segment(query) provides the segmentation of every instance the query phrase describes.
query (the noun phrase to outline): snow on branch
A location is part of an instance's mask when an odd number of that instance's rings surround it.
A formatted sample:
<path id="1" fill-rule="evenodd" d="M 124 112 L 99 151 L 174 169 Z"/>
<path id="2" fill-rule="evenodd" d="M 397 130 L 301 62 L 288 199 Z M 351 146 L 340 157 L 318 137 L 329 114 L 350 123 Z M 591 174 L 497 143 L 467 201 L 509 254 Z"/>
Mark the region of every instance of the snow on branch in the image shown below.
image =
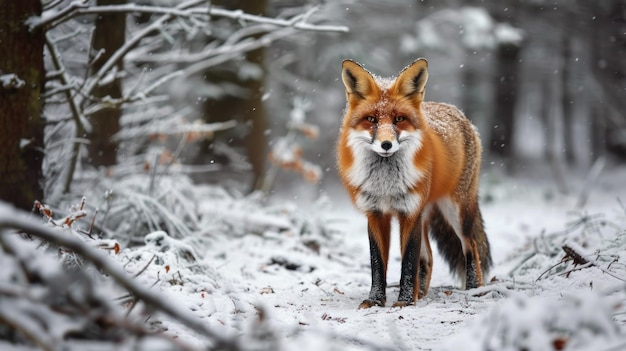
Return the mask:
<path id="1" fill-rule="evenodd" d="M 211 138 L 218 132 L 233 128 L 236 123 L 231 121 L 217 124 L 201 124 L 193 122 L 201 115 L 196 106 L 181 119 L 181 107 L 175 105 L 193 96 L 197 96 L 197 107 L 206 98 L 219 97 L 229 94 L 247 94 L 244 88 L 236 89 L 219 85 L 204 76 L 208 70 L 218 65 L 233 62 L 239 65 L 223 65 L 246 79 L 259 79 L 263 70 L 252 63 L 241 64 L 241 60 L 250 51 L 266 47 L 279 40 L 306 32 L 345 32 L 349 29 L 344 26 L 325 25 L 323 16 L 316 16 L 321 7 L 304 6 L 288 15 L 276 18 L 249 14 L 236 10 L 227 10 L 212 6 L 205 0 L 182 0 L 168 7 L 133 4 L 94 6 L 95 1 L 75 0 L 71 1 L 53 1 L 47 5 L 41 17 L 30 17 L 27 22 L 33 29 L 45 29 L 48 73 L 45 92 L 47 121 L 54 126 L 46 134 L 48 140 L 64 140 L 64 143 L 48 144 L 46 164 L 50 165 L 46 191 L 54 198 L 70 191 L 79 175 L 84 176 L 93 169 L 83 167 L 83 160 L 88 161 L 85 151 L 95 153 L 93 145 L 87 151 L 82 140 L 93 136 L 91 123 L 106 110 L 123 110 L 120 120 L 133 119 L 127 123 L 123 123 L 114 138 L 120 147 L 117 154 L 124 155 L 121 162 L 131 162 L 130 167 L 103 166 L 97 169 L 109 177 L 114 167 L 118 170 L 132 169 L 156 172 L 154 152 L 158 152 L 162 171 L 189 170 L 174 164 L 185 144 Z M 149 15 L 136 22 L 130 21 L 124 42 L 103 56 L 103 50 L 92 47 L 90 35 L 95 25 L 91 20 L 97 16 L 113 13 L 132 14 Z M 318 179 L 322 172 L 314 164 L 303 162 L 297 166 L 311 180 Z M 121 94 L 100 96 L 101 87 L 115 80 L 122 81 Z M 139 160 L 138 153 L 151 157 L 144 162 Z M 168 150 L 177 143 L 180 147 L 172 153 Z M 211 170 L 222 165 L 210 164 Z M 190 171 L 206 172 L 205 168 Z M 154 145 L 153 141 L 160 141 L 162 145 Z M 99 60 L 100 66 L 90 64 Z M 231 162 L 228 167 L 239 165 Z M 81 20 L 90 15 L 87 21 Z"/>
<path id="2" fill-rule="evenodd" d="M 90 278 L 80 270 L 75 272 L 82 277 L 73 285 L 73 289 L 67 289 L 69 276 L 64 275 L 61 268 L 55 267 L 52 257 L 35 252 L 30 242 L 19 238 L 14 230 L 22 232 L 73 252 L 102 272 L 106 274 L 138 300 L 142 301 L 154 311 L 161 312 L 178 321 L 198 333 L 209 338 L 214 349 L 227 350 L 238 350 L 239 348 L 235 340 L 217 333 L 211 329 L 200 319 L 192 315 L 190 311 L 179 307 L 154 290 L 140 284 L 104 251 L 93 246 L 81 239 L 38 223 L 26 213 L 17 210 L 0 201 L 0 244 L 5 251 L 18 260 L 17 265 L 23 267 L 25 279 L 41 279 L 44 286 L 57 287 L 66 294 L 79 294 L 68 300 L 77 303 L 91 304 L 82 308 L 94 311 L 88 317 L 98 316 L 108 323 L 120 322 L 121 314 L 111 311 L 111 304 L 107 299 L 103 299 L 103 294 L 94 293 L 96 287 L 90 284 Z M 38 304 L 31 307 L 32 313 L 0 314 L 0 322 L 8 323 L 19 330 L 46 351 L 59 349 L 64 335 L 52 330 L 42 330 L 36 324 L 49 319 L 45 314 L 54 312 L 40 303 L 55 297 L 40 294 L 45 291 L 38 290 L 39 296 L 30 296 L 37 299 Z M 31 304 L 28 300 L 29 294 L 22 294 L 13 287 L 0 284 L 0 295 L 20 294 L 15 302 Z M 62 322 L 65 328 L 55 330 L 67 333 L 65 329 L 72 327 L 71 320 L 56 320 Z M 138 328 L 135 322 L 126 321 L 127 327 Z M 54 306 L 58 310 L 67 310 L 68 306 Z M 11 306 L 10 310 L 14 312 L 20 306 Z M 22 306 L 21 313 L 28 306 Z M 6 257 L 1 261 L 7 264 Z M 84 285 L 79 288 L 76 284 Z M 80 327 L 73 324 L 74 328 Z"/>
<path id="3" fill-rule="evenodd" d="M 175 8 L 132 4 L 100 6 L 90 6 L 84 1 L 75 1 L 60 11 L 47 10 L 42 16 L 29 18 L 27 22 L 31 31 L 41 27 L 51 28 L 79 15 L 116 13 L 159 14 L 175 17 L 190 18 L 201 15 L 215 17 L 223 17 L 235 20 L 266 24 L 283 27 L 292 27 L 301 30 L 331 32 L 348 32 L 349 28 L 345 26 L 312 24 L 306 21 L 320 8 L 314 6 L 305 13 L 297 15 L 290 19 L 280 19 L 248 14 L 240 10 L 228 10 L 211 6 L 206 6 L 206 1 L 193 0 L 182 4 Z M 200 7 L 194 6 L 203 5 Z"/>
<path id="4" fill-rule="evenodd" d="M 349 28 L 345 26 L 327 25 L 312 24 L 307 22 L 307 21 L 311 15 L 319 10 L 318 6 L 310 8 L 306 13 L 297 15 L 288 20 L 270 18 L 262 16 L 252 15 L 244 13 L 241 11 L 233 11 L 217 8 L 209 8 L 209 15 L 217 17 L 225 17 L 233 19 L 248 21 L 252 22 L 270 24 L 275 26 L 292 27 L 300 30 L 332 32 L 349 32 Z"/>
<path id="5" fill-rule="evenodd" d="M 0 75 L 0 87 L 5 90 L 14 90 L 19 89 L 25 86 L 26 83 L 15 74 L 11 73 L 12 74 L 6 74 Z"/>
<path id="6" fill-rule="evenodd" d="M 462 47 L 469 50 L 490 50 L 500 45 L 509 45 L 520 46 L 526 34 L 519 28 L 515 27 L 508 23 L 499 23 L 492 17 L 486 9 L 480 7 L 464 6 L 457 9 L 445 9 L 437 11 L 421 19 L 415 23 L 415 32 L 403 36 L 401 40 L 402 50 L 406 52 L 415 52 L 424 48 L 439 49 L 446 48 L 450 40 L 450 33 L 457 33 Z"/>
<path id="7" fill-rule="evenodd" d="M 226 121 L 228 122 L 204 123 L 180 124 L 173 125 L 165 124 L 142 128 L 129 128 L 121 130 L 114 138 L 118 140 L 127 140 L 148 135 L 152 138 L 161 138 L 168 135 L 187 135 L 187 139 L 197 139 L 200 135 L 204 137 L 211 138 L 215 132 L 229 129 L 236 126 L 236 121 Z"/>

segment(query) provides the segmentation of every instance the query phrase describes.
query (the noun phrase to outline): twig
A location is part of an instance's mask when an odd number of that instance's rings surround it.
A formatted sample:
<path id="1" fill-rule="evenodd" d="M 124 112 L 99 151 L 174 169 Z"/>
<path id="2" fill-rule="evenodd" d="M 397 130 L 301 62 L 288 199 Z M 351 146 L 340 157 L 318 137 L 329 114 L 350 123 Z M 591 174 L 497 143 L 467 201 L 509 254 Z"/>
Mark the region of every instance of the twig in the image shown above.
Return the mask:
<path id="1" fill-rule="evenodd" d="M 156 256 L 156 254 L 154 254 L 150 259 L 146 265 L 136 273 L 132 276 L 135 278 L 142 274 L 149 266 L 152 263 Z"/>
<path id="2" fill-rule="evenodd" d="M 573 268 L 566 271 L 559 272 L 557 275 L 568 277 L 573 272 L 578 271 L 594 266 L 591 262 L 587 262 L 587 263 L 580 265 L 575 265 Z"/>
<path id="3" fill-rule="evenodd" d="M 140 100 L 152 103 L 169 101 L 170 97 L 166 95 L 147 97 L 150 93 L 161 85 L 172 79 L 182 75 L 183 71 L 176 71 L 162 77 L 150 85 L 142 91 L 132 95 L 128 95 L 117 99 L 107 96 L 106 99 L 101 99 L 101 102 L 93 105 L 84 111 L 84 115 L 88 116 L 106 108 L 119 108 L 126 104 L 135 102 Z"/>
<path id="4" fill-rule="evenodd" d="M 91 237 L 92 231 L 95 223 L 96 217 L 98 213 L 98 209 L 96 208 L 94 212 L 94 214 L 91 222 L 90 225 L 87 235 L 90 237 Z"/>
<path id="5" fill-rule="evenodd" d="M 562 260 L 555 264 L 551 266 L 539 275 L 539 277 L 534 281 L 536 282 L 542 279 L 544 275 L 545 275 L 549 272 L 554 268 L 565 262 L 569 260 L 569 259 L 566 255 Z"/>
<path id="6" fill-rule="evenodd" d="M 187 134 L 183 134 L 177 148 L 170 158 L 165 166 L 158 176 L 162 176 L 166 174 L 167 174 L 168 171 L 173 163 L 179 158 L 183 151 L 186 144 L 187 136 L 188 138 Z M 155 167 L 156 169 L 156 164 Z"/>
<path id="7" fill-rule="evenodd" d="M 573 242 L 568 242 L 561 247 L 566 254 L 561 261 L 545 270 L 535 281 L 539 280 L 552 269 L 561 264 L 570 261 L 572 261 L 575 267 L 567 271 L 559 272 L 559 275 L 568 275 L 572 272 L 591 267 L 595 267 L 604 273 L 614 278 L 626 283 L 626 279 L 620 277 L 601 266 L 597 261 L 593 259 L 593 255 L 586 253 L 583 249 Z"/>
<path id="8" fill-rule="evenodd" d="M 536 251 L 529 254 L 514 267 L 509 271 L 508 276 L 512 276 L 514 272 L 521 268 L 524 264 L 537 255 L 538 252 Z"/>
<path id="9" fill-rule="evenodd" d="M 153 193 L 156 180 L 156 172 L 160 155 L 159 154 L 155 154 L 155 159 L 151 169 L 149 181 L 148 193 L 151 197 Z"/>

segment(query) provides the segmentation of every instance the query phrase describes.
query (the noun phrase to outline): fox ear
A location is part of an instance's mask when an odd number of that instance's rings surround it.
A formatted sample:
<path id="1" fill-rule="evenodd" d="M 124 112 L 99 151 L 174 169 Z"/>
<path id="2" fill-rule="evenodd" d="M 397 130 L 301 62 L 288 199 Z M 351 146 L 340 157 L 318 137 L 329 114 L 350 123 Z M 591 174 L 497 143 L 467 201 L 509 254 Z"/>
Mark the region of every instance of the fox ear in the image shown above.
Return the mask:
<path id="1" fill-rule="evenodd" d="M 356 97 L 362 99 L 374 93 L 378 88 L 378 87 L 373 77 L 370 73 L 357 63 L 351 60 L 344 60 L 342 66 L 342 80 L 346 89 L 346 96 L 348 100 L 352 99 Z"/>
<path id="2" fill-rule="evenodd" d="M 409 97 L 414 97 L 422 100 L 424 95 L 425 87 L 428 77 L 428 70 L 427 72 L 428 63 L 426 59 L 421 58 L 416 60 L 402 71 L 396 80 L 395 85 L 396 92 L 402 96 Z"/>

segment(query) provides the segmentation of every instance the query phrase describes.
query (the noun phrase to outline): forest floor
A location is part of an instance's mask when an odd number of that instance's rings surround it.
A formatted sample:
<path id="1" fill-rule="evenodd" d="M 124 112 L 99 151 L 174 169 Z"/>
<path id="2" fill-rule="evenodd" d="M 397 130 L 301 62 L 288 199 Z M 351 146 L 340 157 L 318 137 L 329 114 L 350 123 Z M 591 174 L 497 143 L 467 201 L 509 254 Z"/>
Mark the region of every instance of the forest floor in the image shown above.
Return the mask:
<path id="1" fill-rule="evenodd" d="M 5 273 L 1 276 L 7 300 L 0 300 L 4 315 L 38 322 L 23 325 L 41 333 L 43 339 L 69 350 L 206 350 L 219 336 L 237 344 L 232 350 L 467 350 L 518 350 L 539 351 L 554 350 L 605 351 L 626 349 L 626 186 L 626 165 L 609 165 L 592 184 L 570 174 L 567 195 L 557 191 L 548 170 L 528 168 L 517 176 L 504 176 L 488 166 L 481 180 L 481 206 L 495 264 L 482 287 L 464 292 L 436 251 L 432 282 L 428 295 L 411 307 L 390 307 L 397 295 L 400 270 L 399 240 L 395 223 L 388 270 L 387 307 L 357 308 L 370 290 L 370 260 L 365 217 L 353 208 L 341 187 L 330 187 L 318 200 L 306 202 L 303 189 L 289 193 L 289 199 L 275 196 L 269 204 L 257 196 L 239 196 L 215 186 L 193 184 L 188 178 L 144 175 L 104 181 L 101 187 L 93 186 L 86 199 L 99 197 L 105 188 L 110 200 L 48 223 L 62 236 L 81 238 L 97 253 L 123 273 L 135 290 L 143 289 L 178 312 L 164 315 L 153 301 L 149 306 L 137 300 L 102 270 L 82 269 L 88 274 L 72 284 L 98 280 L 93 298 L 113 307 L 115 317 L 125 315 L 129 322 L 162 332 L 155 340 L 138 336 L 119 344 L 90 340 L 88 349 L 81 340 L 67 340 L 64 335 L 86 318 L 82 312 L 71 317 L 46 299 L 38 300 L 41 291 L 58 292 L 63 298 L 81 296 L 95 288 L 66 294 L 63 286 L 42 287 L 36 280 L 22 288 L 31 290 L 30 301 L 12 293 L 15 274 L 27 269 L 42 268 L 40 273 L 59 278 L 68 272 L 62 269 L 57 256 L 77 257 L 67 250 L 52 249 L 48 257 L 30 243 L 7 241 L 21 247 L 14 259 L 0 255 Z M 116 240 L 100 240 L 88 234 L 94 207 L 100 207 L 103 226 Z M 0 349 L 25 351 L 34 349 L 0 339 Z M 583 189 L 590 189 L 585 206 L 577 206 Z M 38 327 L 47 317 L 51 330 Z M 11 219 L 13 213 L 1 206 L 4 216 Z M 101 253 L 101 244 L 115 248 Z M 203 322 L 191 329 L 197 317 Z"/>
<path id="2" fill-rule="evenodd" d="M 626 347 L 626 209 L 622 201 L 626 201 L 626 167 L 608 167 L 593 186 L 587 203 L 582 209 L 575 208 L 584 180 L 572 181 L 569 195 L 558 193 L 551 182 L 538 175 L 513 178 L 488 175 L 483 177 L 481 205 L 491 246 L 494 263 L 487 286 L 470 291 L 458 290 L 459 282 L 449 274 L 447 265 L 436 255 L 430 293 L 414 306 L 399 308 L 389 307 L 397 296 L 400 265 L 397 231 L 393 236 L 388 275 L 388 306 L 362 310 L 356 307 L 368 295 L 370 284 L 369 253 L 365 218 L 353 209 L 340 189 L 333 191 L 339 199 L 327 199 L 306 205 L 283 202 L 258 207 L 255 201 L 206 195 L 197 208 L 207 229 L 203 243 L 192 248 L 201 260 L 192 264 L 176 253 L 188 244 L 168 238 L 170 245 L 163 245 L 165 233 L 153 233 L 151 237 L 159 237 L 159 257 L 137 278 L 157 287 L 179 305 L 186 307 L 220 333 L 239 336 L 242 344 L 255 343 L 252 349 L 307 350 L 615 350 Z M 155 251 L 151 243 L 139 248 L 123 250 L 118 257 L 130 272 L 142 270 Z M 203 346 L 207 341 L 164 317 L 160 320 L 167 332 L 189 346 Z"/>

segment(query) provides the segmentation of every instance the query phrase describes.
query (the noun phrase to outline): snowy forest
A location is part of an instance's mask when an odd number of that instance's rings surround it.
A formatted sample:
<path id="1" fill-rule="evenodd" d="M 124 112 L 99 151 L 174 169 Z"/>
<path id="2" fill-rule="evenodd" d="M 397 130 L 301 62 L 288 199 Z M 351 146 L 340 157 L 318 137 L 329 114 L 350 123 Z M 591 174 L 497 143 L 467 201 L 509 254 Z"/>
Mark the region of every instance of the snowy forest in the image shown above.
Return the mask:
<path id="1" fill-rule="evenodd" d="M 188 350 L 526 350 L 626 350 L 626 0 L 360 0 L 0 0 L 0 350 Z M 376 75 L 392 77 L 419 57 L 429 60 L 425 100 L 456 104 L 478 129 L 483 148 L 479 198 L 494 265 L 480 288 L 465 290 L 436 251 L 430 291 L 413 306 L 358 309 L 371 284 L 367 219 L 352 204 L 337 175 L 336 146 L 347 98 L 340 71 L 344 59 L 354 60 Z M 388 296 L 398 295 L 401 259 L 397 223 L 393 223 L 387 283 Z"/>

